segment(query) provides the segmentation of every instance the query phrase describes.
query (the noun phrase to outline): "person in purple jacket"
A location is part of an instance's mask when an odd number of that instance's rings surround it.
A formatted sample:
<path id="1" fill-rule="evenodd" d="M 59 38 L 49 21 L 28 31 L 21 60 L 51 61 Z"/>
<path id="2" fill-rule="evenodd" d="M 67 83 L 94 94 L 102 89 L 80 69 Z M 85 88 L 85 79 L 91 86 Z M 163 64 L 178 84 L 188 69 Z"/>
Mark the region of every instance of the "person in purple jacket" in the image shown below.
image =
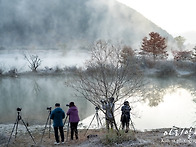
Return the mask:
<path id="1" fill-rule="evenodd" d="M 78 110 L 74 103 L 75 102 L 70 102 L 69 106 L 69 110 L 67 112 L 68 117 L 69 115 L 69 119 L 71 131 L 71 140 L 73 140 L 74 132 L 75 134 L 76 139 L 78 139 L 78 129 L 77 131 L 78 122 L 80 121 L 78 113 Z"/>

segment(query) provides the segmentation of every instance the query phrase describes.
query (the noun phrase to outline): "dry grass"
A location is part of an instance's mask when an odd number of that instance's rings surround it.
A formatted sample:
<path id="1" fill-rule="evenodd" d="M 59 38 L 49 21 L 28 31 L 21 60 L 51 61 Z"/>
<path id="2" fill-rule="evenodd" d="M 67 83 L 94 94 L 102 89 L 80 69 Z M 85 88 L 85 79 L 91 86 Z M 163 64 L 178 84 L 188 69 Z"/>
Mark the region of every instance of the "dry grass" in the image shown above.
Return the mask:
<path id="1" fill-rule="evenodd" d="M 180 147 L 189 146 L 196 146 L 196 138 L 192 138 L 191 140 L 188 140 L 187 135 L 179 137 L 171 136 L 165 136 L 163 135 L 164 131 L 168 131 L 171 129 L 167 128 L 169 129 L 161 129 L 143 132 L 137 132 L 135 133 L 131 131 L 129 131 L 129 133 L 120 132 L 120 134 L 118 135 L 111 131 L 109 134 L 105 129 L 95 130 L 88 130 L 86 134 L 86 130 L 79 130 L 79 140 L 75 140 L 71 141 L 68 135 L 68 140 L 65 141 L 65 144 L 61 144 L 57 146 L 59 147 L 67 146 L 72 147 L 102 147 L 109 146 L 120 147 L 130 147 L 128 146 L 136 147 L 140 146 L 141 147 L 166 147 L 164 146 L 171 147 L 176 146 Z M 12 137 L 10 142 L 9 147 L 51 147 L 55 146 L 54 143 L 55 140 L 53 131 L 52 130 L 50 134 L 51 136 L 49 139 L 49 131 L 46 131 L 46 132 L 43 138 L 42 142 L 40 142 L 42 135 L 42 130 L 40 133 L 40 130 L 36 130 L 32 132 L 32 137 L 33 135 L 35 142 L 36 140 L 36 144 L 34 144 L 30 136 L 27 132 L 22 134 L 19 133 L 17 137 L 16 138 Z M 7 143 L 3 144 L 0 144 L 1 147 L 6 147 Z M 65 138 L 67 138 L 67 133 L 65 130 Z M 91 136 L 88 139 L 87 136 Z"/>

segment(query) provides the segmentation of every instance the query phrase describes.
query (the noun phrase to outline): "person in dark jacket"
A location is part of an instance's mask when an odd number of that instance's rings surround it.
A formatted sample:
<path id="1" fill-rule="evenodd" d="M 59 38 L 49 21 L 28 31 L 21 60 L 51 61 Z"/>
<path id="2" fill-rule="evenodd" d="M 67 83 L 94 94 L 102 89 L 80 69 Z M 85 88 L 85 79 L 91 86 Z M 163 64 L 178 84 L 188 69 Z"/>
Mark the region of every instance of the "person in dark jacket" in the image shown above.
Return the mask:
<path id="1" fill-rule="evenodd" d="M 51 112 L 50 119 L 54 120 L 53 121 L 53 125 L 54 129 L 55 137 L 56 142 L 53 144 L 57 145 L 60 144 L 59 139 L 58 130 L 60 131 L 61 141 L 63 145 L 64 141 L 64 137 L 63 124 L 63 120 L 65 117 L 65 112 L 60 108 L 60 104 L 58 103 L 55 104 L 55 109 Z"/>
<path id="2" fill-rule="evenodd" d="M 68 111 L 67 112 L 68 117 L 69 115 L 69 119 L 71 131 L 71 140 L 73 140 L 74 132 L 75 134 L 76 139 L 78 139 L 78 129 L 77 131 L 78 122 L 80 121 L 78 113 L 78 110 L 74 103 L 75 102 L 70 102 Z"/>
<path id="3" fill-rule="evenodd" d="M 126 101 L 124 102 L 124 106 L 122 106 L 121 110 L 122 112 L 121 117 L 122 129 L 124 130 L 126 124 L 126 131 L 125 132 L 127 133 L 129 129 L 130 115 L 131 107 L 130 109 L 129 103 L 130 102 Z"/>

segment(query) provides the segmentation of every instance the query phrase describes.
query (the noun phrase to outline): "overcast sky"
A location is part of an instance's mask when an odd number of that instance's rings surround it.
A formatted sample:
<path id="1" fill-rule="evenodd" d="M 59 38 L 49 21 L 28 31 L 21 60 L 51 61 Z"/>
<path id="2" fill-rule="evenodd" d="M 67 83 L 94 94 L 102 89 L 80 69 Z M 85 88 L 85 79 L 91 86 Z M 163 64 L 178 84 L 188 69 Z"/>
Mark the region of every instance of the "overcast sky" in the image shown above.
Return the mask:
<path id="1" fill-rule="evenodd" d="M 129 6 L 139 12 L 147 18 L 168 32 L 175 37 L 178 36 L 182 35 L 182 36 L 188 32 L 190 33 L 191 32 L 196 34 L 196 21 L 195 17 L 196 11 L 196 0 L 146 0 L 116 0 L 123 3 Z M 196 38 L 196 36 L 193 37 Z"/>

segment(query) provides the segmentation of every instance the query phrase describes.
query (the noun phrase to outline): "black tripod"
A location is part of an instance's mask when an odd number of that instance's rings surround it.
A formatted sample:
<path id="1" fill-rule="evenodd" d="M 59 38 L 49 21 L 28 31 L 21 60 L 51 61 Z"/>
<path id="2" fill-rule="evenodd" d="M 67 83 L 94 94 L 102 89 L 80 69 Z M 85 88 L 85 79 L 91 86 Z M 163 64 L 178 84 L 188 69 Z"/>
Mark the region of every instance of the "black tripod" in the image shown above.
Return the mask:
<path id="1" fill-rule="evenodd" d="M 10 141 L 15 128 L 16 126 L 15 139 L 17 135 L 18 124 L 19 120 L 20 122 L 20 119 L 26 128 L 34 143 L 36 144 L 36 143 L 33 138 L 28 128 L 27 127 L 27 126 L 23 120 L 20 114 L 20 111 L 23 109 L 21 108 L 17 108 L 17 115 L 18 113 L 16 121 L 14 124 L 14 127 L 13 128 L 10 136 L 8 141 L 7 146 L 8 146 Z"/>
<path id="2" fill-rule="evenodd" d="M 96 117 L 97 121 L 97 125 L 99 129 L 99 125 L 100 123 L 102 127 L 102 125 L 101 120 L 98 114 L 98 112 L 99 108 L 97 107 L 95 107 L 96 112 L 88 127 L 86 131 L 84 136 L 85 136 L 87 132 L 95 117 Z"/>
<path id="3" fill-rule="evenodd" d="M 43 137 L 45 133 L 45 131 L 49 120 L 49 139 L 50 137 L 51 125 L 51 121 L 50 117 L 51 113 L 51 108 L 53 107 L 47 107 L 48 113 L 48 115 L 45 126 L 42 136 L 41 141 L 42 142 Z"/>
<path id="4" fill-rule="evenodd" d="M 133 124 L 133 122 L 131 118 L 130 116 L 130 118 L 131 124 L 133 128 L 134 132 L 136 132 L 135 128 Z"/>
<path id="5" fill-rule="evenodd" d="M 64 125 L 65 127 L 65 124 L 68 118 L 67 132 L 66 141 L 68 141 L 69 129 L 69 123 L 68 114 L 65 119 L 63 127 Z"/>

